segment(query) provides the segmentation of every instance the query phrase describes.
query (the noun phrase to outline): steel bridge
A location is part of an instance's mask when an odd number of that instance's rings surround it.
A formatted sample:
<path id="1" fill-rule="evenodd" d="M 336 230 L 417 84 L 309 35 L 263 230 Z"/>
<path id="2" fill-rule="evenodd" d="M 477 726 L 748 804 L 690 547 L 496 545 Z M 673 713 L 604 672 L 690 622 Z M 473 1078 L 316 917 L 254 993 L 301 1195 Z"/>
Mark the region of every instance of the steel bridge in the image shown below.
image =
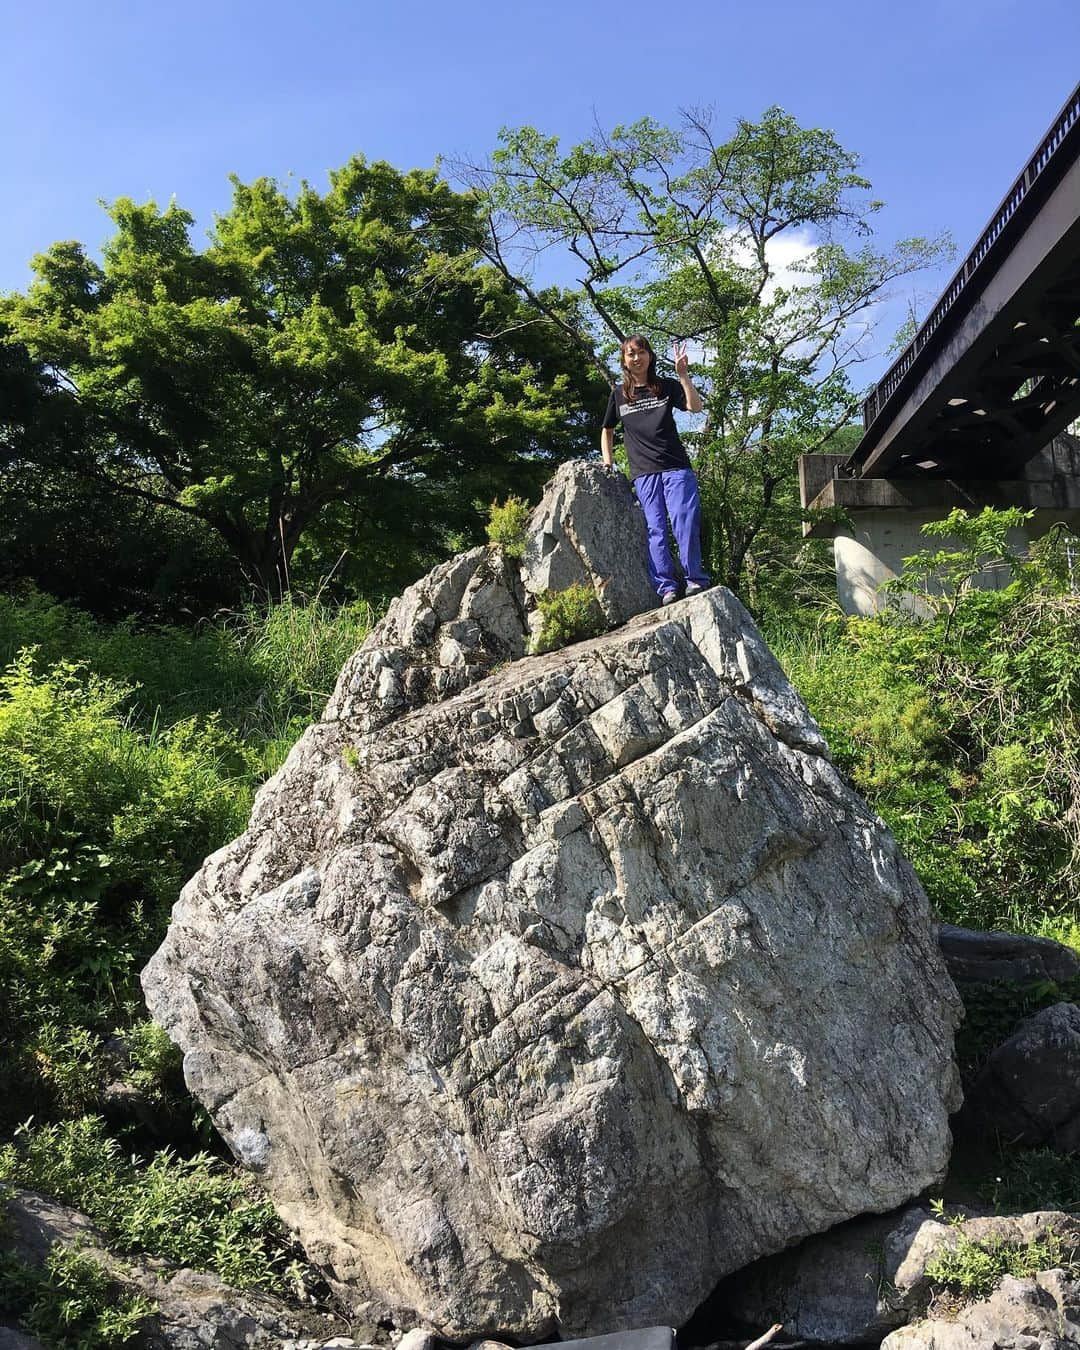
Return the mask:
<path id="1" fill-rule="evenodd" d="M 952 479 L 1005 480 L 1017 477 L 1023 466 L 1080 415 L 1080 88 L 1078 84 L 909 345 L 863 404 L 864 436 L 839 473 L 860 478 L 936 476 Z"/>

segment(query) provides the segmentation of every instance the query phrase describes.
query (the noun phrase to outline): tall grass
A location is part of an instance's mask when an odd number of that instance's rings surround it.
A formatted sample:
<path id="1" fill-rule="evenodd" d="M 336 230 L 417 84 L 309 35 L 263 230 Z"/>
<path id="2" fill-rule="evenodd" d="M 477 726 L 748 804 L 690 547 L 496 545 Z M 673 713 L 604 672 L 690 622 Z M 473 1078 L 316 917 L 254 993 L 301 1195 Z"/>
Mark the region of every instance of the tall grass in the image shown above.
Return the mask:
<path id="1" fill-rule="evenodd" d="M 319 715 L 346 658 L 365 638 L 379 616 L 371 604 L 362 600 L 343 606 L 289 597 L 268 610 L 253 606 L 220 614 L 191 630 L 169 626 L 148 627 L 129 620 L 107 625 L 73 606 L 31 589 L 19 595 L 0 595 L 0 667 L 8 665 L 24 648 L 34 648 L 33 667 L 41 671 L 63 660 L 126 686 L 124 705 L 141 727 L 215 713 L 242 735 L 277 735 L 292 718 L 309 720 Z"/>
<path id="2" fill-rule="evenodd" d="M 251 609 L 219 617 L 196 631 L 101 624 L 72 607 L 35 593 L 20 598 L 0 597 L 0 653 L 11 660 L 0 680 L 0 1011 L 7 1035 L 0 1049 L 0 1122 L 13 1111 L 62 1118 L 94 1106 L 106 1069 L 101 1050 L 109 1037 L 129 1029 L 145 1014 L 137 982 L 138 970 L 161 940 L 175 895 L 205 856 L 242 831 L 256 786 L 278 766 L 304 726 L 319 715 L 344 661 L 369 632 L 376 616 L 366 603 L 340 607 L 290 600 L 266 612 Z"/>
<path id="3" fill-rule="evenodd" d="M 318 599 L 305 603 L 288 597 L 267 612 L 250 607 L 223 620 L 222 629 L 241 654 L 252 683 L 235 691 L 227 713 L 245 736 L 261 741 L 263 769 L 271 773 L 280 763 L 303 727 L 321 714 L 345 662 L 367 636 L 379 617 L 372 605 L 362 599 L 345 606 L 329 606 Z"/>

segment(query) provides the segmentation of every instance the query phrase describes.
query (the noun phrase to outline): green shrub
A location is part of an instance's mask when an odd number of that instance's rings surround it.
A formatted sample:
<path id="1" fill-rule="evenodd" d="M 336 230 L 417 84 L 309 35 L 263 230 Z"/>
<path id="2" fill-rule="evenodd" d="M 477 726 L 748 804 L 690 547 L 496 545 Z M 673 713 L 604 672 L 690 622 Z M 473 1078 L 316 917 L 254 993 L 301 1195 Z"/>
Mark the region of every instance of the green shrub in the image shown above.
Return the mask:
<path id="1" fill-rule="evenodd" d="M 72 606 L 32 590 L 16 596 L 0 596 L 0 664 L 7 665 L 28 648 L 34 651 L 34 671 L 41 672 L 62 662 L 85 667 L 124 690 L 121 709 L 147 725 L 156 720 L 169 722 L 256 698 L 258 678 L 250 668 L 242 646 L 222 624 L 206 625 L 196 632 L 169 626 L 146 627 L 131 619 L 105 625 Z"/>
<path id="2" fill-rule="evenodd" d="M 584 584 L 574 584 L 560 591 L 545 591 L 538 595 L 537 602 L 542 618 L 541 628 L 533 642 L 533 652 L 537 654 L 553 650 L 601 634 L 607 627 L 606 619 L 592 588 Z"/>
<path id="3" fill-rule="evenodd" d="M 1080 816 L 1075 809 L 1080 770 L 1080 596 L 1068 589 L 1057 539 L 1044 540 L 1027 562 L 1009 556 L 1003 537 L 1015 522 L 1011 513 L 983 513 L 969 521 L 952 517 L 937 528 L 958 534 L 963 547 L 919 555 L 903 579 L 933 611 L 924 622 L 897 608 L 870 619 L 846 619 L 829 613 L 810 629 L 779 628 L 771 637 L 778 656 L 826 733 L 838 764 L 892 829 L 942 917 L 974 928 L 1011 928 L 1075 939 L 1080 896 Z M 1004 557 L 1015 579 L 1000 591 L 978 591 L 964 585 L 992 556 Z M 931 580 L 935 569 L 951 583 L 943 590 Z"/>
<path id="4" fill-rule="evenodd" d="M 0 1310 L 47 1346 L 60 1350 L 119 1350 L 138 1339 L 146 1321 L 157 1309 L 144 1295 L 126 1293 L 94 1258 L 75 1249 L 53 1244 L 42 1268 L 33 1270 L 8 1253 L 0 1256 Z"/>
<path id="5" fill-rule="evenodd" d="M 80 1112 L 92 1104 L 101 1078 L 102 1038 L 133 1021 L 141 1005 L 136 976 L 164 933 L 168 911 L 182 883 L 208 854 L 242 829 L 249 809 L 252 784 L 247 750 L 214 719 L 188 720 L 144 735 L 120 712 L 127 688 L 66 663 L 36 672 L 31 652 L 22 654 L 0 679 L 0 1016 L 7 1032 L 0 1054 L 0 1119 L 12 1123 L 12 1112 Z"/>
<path id="6" fill-rule="evenodd" d="M 0 1152 L 0 1182 L 40 1191 L 87 1214 L 118 1253 L 146 1253 L 178 1264 L 213 1269 L 235 1287 L 280 1288 L 293 1249 L 269 1202 L 247 1175 L 204 1153 L 184 1160 L 164 1149 L 143 1166 L 126 1154 L 98 1116 L 89 1116 L 45 1126 L 23 1126 Z"/>
<path id="7" fill-rule="evenodd" d="M 375 610 L 364 601 L 339 606 L 289 597 L 267 610 L 252 605 L 200 626 L 195 632 L 175 627 L 138 625 L 133 619 L 107 625 L 40 592 L 29 591 L 17 596 L 0 596 L 0 663 L 7 664 L 30 647 L 36 673 L 62 662 L 82 666 L 124 690 L 119 708 L 147 727 L 216 714 L 241 736 L 279 736 L 294 720 L 305 724 L 320 714 L 345 660 L 367 635 L 376 620 Z"/>
<path id="8" fill-rule="evenodd" d="M 1076 1253 L 1058 1234 L 1049 1229 L 1043 1237 L 1020 1246 L 1002 1242 L 977 1242 L 958 1231 L 952 1244 L 942 1244 L 926 1266 L 925 1273 L 932 1283 L 966 1301 L 984 1298 L 994 1290 L 1006 1274 L 1019 1278 L 1030 1277 L 1041 1271 L 1059 1267 L 1072 1271 L 1077 1268 Z"/>
<path id="9" fill-rule="evenodd" d="M 489 517 L 486 530 L 489 541 L 501 547 L 506 556 L 513 559 L 522 559 L 527 539 L 526 529 L 530 514 L 530 509 L 525 501 L 512 495 L 502 503 L 492 502 L 489 511 Z"/>
<path id="10" fill-rule="evenodd" d="M 154 1022 L 142 1019 L 121 1031 L 121 1038 L 130 1061 L 127 1077 L 144 1095 L 148 1100 L 160 1103 L 171 1097 L 175 1097 L 182 1088 L 182 1052 Z"/>
<path id="11" fill-rule="evenodd" d="M 8 1033 L 0 1050 L 0 1127 L 27 1116 L 76 1115 L 94 1106 L 103 1080 L 102 1041 L 137 1022 L 143 1012 L 137 973 L 163 937 L 169 909 L 183 883 L 209 854 L 244 829 L 254 788 L 279 765 L 305 726 L 318 716 L 345 660 L 370 631 L 375 615 L 365 603 L 339 607 L 289 600 L 265 612 L 251 608 L 191 633 L 177 628 L 139 628 L 130 622 L 108 626 L 36 592 L 0 599 L 0 650 L 14 657 L 0 680 L 0 1016 Z M 138 1085 L 149 1090 L 152 1074 L 135 1064 Z"/>

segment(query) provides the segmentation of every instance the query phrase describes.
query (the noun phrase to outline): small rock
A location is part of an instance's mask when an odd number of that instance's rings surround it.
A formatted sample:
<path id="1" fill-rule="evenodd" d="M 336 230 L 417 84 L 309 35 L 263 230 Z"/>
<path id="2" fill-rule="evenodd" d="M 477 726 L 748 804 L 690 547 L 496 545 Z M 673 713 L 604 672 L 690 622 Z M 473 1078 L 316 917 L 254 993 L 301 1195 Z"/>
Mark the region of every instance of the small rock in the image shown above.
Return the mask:
<path id="1" fill-rule="evenodd" d="M 406 1332 L 397 1345 L 396 1350 L 434 1350 L 435 1338 L 429 1331 L 419 1327 Z"/>

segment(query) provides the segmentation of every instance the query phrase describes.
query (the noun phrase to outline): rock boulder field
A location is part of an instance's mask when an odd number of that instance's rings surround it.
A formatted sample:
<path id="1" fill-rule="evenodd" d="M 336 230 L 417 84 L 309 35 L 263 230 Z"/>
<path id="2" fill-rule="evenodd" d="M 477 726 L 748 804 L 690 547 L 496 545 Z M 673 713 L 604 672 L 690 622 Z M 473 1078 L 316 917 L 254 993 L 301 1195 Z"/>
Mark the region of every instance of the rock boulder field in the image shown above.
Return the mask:
<path id="1" fill-rule="evenodd" d="M 356 1303 L 374 1299 L 402 1325 L 426 1324 L 446 1337 L 582 1335 L 685 1320 L 723 1274 L 860 1213 L 891 1209 L 941 1177 L 949 1156 L 948 1113 L 960 1103 L 951 1045 L 960 1007 L 940 955 L 927 899 L 885 827 L 833 769 L 822 736 L 736 598 L 720 589 L 636 617 L 605 636 L 539 657 L 519 656 L 511 615 L 528 628 L 530 575 L 559 545 L 595 588 L 628 609 L 643 602 L 624 576 L 616 587 L 581 542 L 596 528 L 616 566 L 615 537 L 641 539 L 625 483 L 600 484 L 593 467 L 561 470 L 562 512 L 537 508 L 552 545 L 531 539 L 521 579 L 495 551 L 474 550 L 410 589 L 345 670 L 323 720 L 310 728 L 257 798 L 247 833 L 210 858 L 177 903 L 167 938 L 143 975 L 150 1011 L 185 1051 L 185 1076 L 240 1160 L 257 1173 L 312 1257 Z M 557 522 L 592 495 L 598 512 L 560 539 Z"/>

